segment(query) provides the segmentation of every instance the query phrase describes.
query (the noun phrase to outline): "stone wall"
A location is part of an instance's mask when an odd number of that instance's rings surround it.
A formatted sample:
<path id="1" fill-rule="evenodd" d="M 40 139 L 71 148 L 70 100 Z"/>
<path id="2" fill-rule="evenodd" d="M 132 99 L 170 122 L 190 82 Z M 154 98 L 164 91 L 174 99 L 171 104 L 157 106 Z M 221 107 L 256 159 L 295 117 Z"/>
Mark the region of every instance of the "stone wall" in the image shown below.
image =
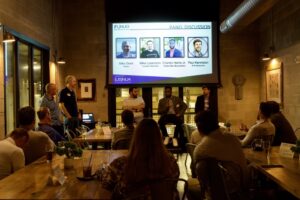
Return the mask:
<path id="1" fill-rule="evenodd" d="M 106 53 L 107 55 L 106 48 L 107 43 L 106 32 L 106 27 L 104 3 L 104 0 L 73 0 L 71 1 L 63 1 L 62 5 L 63 7 L 63 15 L 62 19 L 63 29 L 63 54 L 66 58 L 67 64 L 61 66 L 63 71 L 60 84 L 63 88 L 63 77 L 69 74 L 73 74 L 79 79 L 96 79 L 96 101 L 92 102 L 78 102 L 79 108 L 83 109 L 86 112 L 91 112 L 95 113 L 95 119 L 108 120 L 108 113 L 107 90 L 105 89 L 106 79 Z"/>
<path id="2" fill-rule="evenodd" d="M 274 6 L 273 10 L 271 10 L 260 19 L 260 23 L 259 27 L 260 33 L 261 55 L 265 51 L 267 51 L 269 46 L 272 45 L 272 38 L 275 51 L 272 55 L 276 58 L 277 62 L 282 62 L 283 82 L 283 98 L 282 111 L 287 118 L 291 123 L 294 129 L 300 126 L 300 83 L 299 81 L 300 73 L 300 5 L 299 0 L 289 0 L 285 1 L 280 1 Z M 272 65 L 273 61 L 261 63 L 261 75 L 263 82 L 263 86 L 261 89 L 262 98 L 266 99 L 265 80 L 265 70 Z"/>
<path id="3" fill-rule="evenodd" d="M 50 47 L 52 46 L 53 26 L 52 6 L 53 0 L 28 0 L 24 1 L 14 0 L 0 0 L 0 23 L 20 33 L 41 43 L 45 45 Z M 0 52 L 0 91 L 0 139 L 4 138 L 5 135 L 4 130 L 4 82 L 3 72 L 4 68 L 3 59 L 2 45 L 1 43 Z M 2 41 L 1 37 L 0 41 Z"/>

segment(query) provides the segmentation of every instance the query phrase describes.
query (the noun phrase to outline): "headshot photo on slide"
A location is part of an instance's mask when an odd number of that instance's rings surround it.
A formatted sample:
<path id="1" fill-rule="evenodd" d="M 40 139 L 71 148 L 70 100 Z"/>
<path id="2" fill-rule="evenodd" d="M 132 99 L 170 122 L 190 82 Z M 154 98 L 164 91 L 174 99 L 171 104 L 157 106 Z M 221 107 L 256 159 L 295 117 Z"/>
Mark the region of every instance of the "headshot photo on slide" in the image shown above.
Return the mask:
<path id="1" fill-rule="evenodd" d="M 188 57 L 191 58 L 208 58 L 209 56 L 209 45 L 208 37 L 188 37 L 188 52 L 189 50 Z"/>
<path id="2" fill-rule="evenodd" d="M 116 58 L 135 58 L 137 57 L 136 42 L 136 38 L 116 38 Z"/>

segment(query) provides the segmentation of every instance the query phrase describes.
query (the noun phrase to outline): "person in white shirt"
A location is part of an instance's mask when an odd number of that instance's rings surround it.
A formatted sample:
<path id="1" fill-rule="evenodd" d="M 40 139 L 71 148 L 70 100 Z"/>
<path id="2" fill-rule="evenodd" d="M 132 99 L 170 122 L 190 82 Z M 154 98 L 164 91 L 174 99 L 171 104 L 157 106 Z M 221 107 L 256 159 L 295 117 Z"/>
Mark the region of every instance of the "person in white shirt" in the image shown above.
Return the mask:
<path id="1" fill-rule="evenodd" d="M 249 146 L 254 140 L 254 139 L 263 137 L 275 135 L 275 127 L 271 121 L 270 119 L 271 113 L 271 108 L 267 102 L 262 102 L 260 103 L 259 112 L 259 119 L 256 124 L 251 127 L 248 131 L 244 139 L 242 140 L 241 141 L 242 146 L 245 147 Z"/>
<path id="2" fill-rule="evenodd" d="M 29 137 L 28 133 L 25 129 L 21 128 L 16 128 L 9 136 L 9 137 L 1 141 L 0 142 L 0 180 L 11 174 L 16 171 L 25 166 L 25 158 L 24 153 L 22 149 L 28 141 Z"/>
<path id="3" fill-rule="evenodd" d="M 144 115 L 143 111 L 145 107 L 145 103 L 142 97 L 138 97 L 138 88 L 136 87 L 131 87 L 130 86 L 129 91 L 130 96 L 126 99 L 123 101 L 123 105 L 122 109 L 124 110 L 128 110 L 132 111 L 134 115 L 134 119 L 136 123 L 138 123 L 143 119 Z"/>

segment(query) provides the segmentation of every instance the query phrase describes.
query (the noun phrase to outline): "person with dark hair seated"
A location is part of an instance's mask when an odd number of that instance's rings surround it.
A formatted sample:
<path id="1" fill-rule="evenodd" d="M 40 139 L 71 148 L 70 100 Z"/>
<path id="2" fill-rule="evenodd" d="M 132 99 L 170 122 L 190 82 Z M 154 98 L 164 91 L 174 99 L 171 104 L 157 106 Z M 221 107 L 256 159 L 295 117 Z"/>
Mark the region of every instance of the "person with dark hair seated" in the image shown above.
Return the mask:
<path id="1" fill-rule="evenodd" d="M 274 101 L 267 101 L 271 108 L 271 114 L 270 118 L 275 127 L 275 136 L 272 145 L 274 146 L 278 146 L 282 143 L 280 142 L 289 143 L 295 144 L 297 139 L 297 138 L 291 125 L 287 119 L 285 117 L 280 110 L 280 107 L 278 103 Z"/>
<path id="2" fill-rule="evenodd" d="M 167 179 L 177 179 L 179 176 L 179 169 L 175 159 L 172 154 L 169 153 L 163 144 L 160 130 L 156 122 L 152 119 L 143 119 L 136 128 L 134 133 L 128 155 L 115 159 L 105 170 L 102 175 L 102 187 L 103 187 L 113 192 L 112 199 L 124 199 L 130 196 L 130 193 L 142 188 L 144 189 L 142 195 L 147 195 L 148 198 L 142 198 L 145 199 L 158 199 L 153 197 L 151 191 L 146 191 L 153 182 L 161 183 Z M 169 195 L 174 196 L 177 192 L 175 183 L 173 192 L 167 191 Z M 158 194 L 164 199 L 163 194 Z M 164 191 L 163 186 L 160 191 Z M 134 190 L 130 190 L 133 186 Z"/>
<path id="3" fill-rule="evenodd" d="M 59 132 L 56 131 L 51 125 L 51 117 L 49 108 L 45 107 L 40 107 L 39 111 L 37 113 L 39 120 L 38 126 L 37 130 L 40 131 L 44 132 L 51 138 L 53 142 L 57 145 L 59 141 L 65 141 L 65 138 L 62 137 Z"/>
<path id="4" fill-rule="evenodd" d="M 243 177 L 242 181 L 233 186 L 235 190 L 239 190 L 245 187 L 247 182 L 247 169 L 246 160 L 241 147 L 239 140 L 235 136 L 228 134 L 224 134 L 220 129 L 218 123 L 217 117 L 210 111 L 200 111 L 195 117 L 195 121 L 199 132 L 203 137 L 200 143 L 198 143 L 194 151 L 193 159 L 194 158 L 195 167 L 197 163 L 207 158 L 213 158 L 219 161 L 230 161 L 238 165 L 241 170 L 241 174 L 232 174 L 238 177 Z"/>
<path id="5" fill-rule="evenodd" d="M 113 133 L 112 134 L 112 149 L 118 149 L 120 148 L 125 149 L 129 148 L 130 142 L 131 141 L 134 130 L 134 115 L 132 111 L 128 110 L 124 110 L 121 115 L 122 121 L 125 127 Z M 126 141 L 128 142 L 127 147 L 118 147 L 117 144 L 121 141 Z"/>
<path id="6" fill-rule="evenodd" d="M 19 123 L 20 124 L 20 128 L 23 128 L 27 130 L 29 135 L 29 140 L 27 144 L 26 144 L 24 148 L 25 160 L 26 165 L 31 163 L 32 162 L 45 155 L 46 155 L 46 147 L 52 149 L 54 149 L 55 145 L 52 140 L 51 140 L 47 134 L 41 131 L 35 131 L 33 130 L 35 125 L 35 111 L 32 107 L 28 106 L 20 109 L 19 109 L 17 114 Z"/>
<path id="7" fill-rule="evenodd" d="M 271 136 L 275 134 L 275 127 L 272 123 L 270 119 L 271 113 L 271 109 L 270 105 L 266 102 L 261 102 L 259 107 L 259 111 L 258 116 L 259 114 L 259 119 L 256 124 L 251 127 L 248 131 L 244 139 L 240 141 L 243 147 L 250 145 L 256 138 L 261 138 Z"/>

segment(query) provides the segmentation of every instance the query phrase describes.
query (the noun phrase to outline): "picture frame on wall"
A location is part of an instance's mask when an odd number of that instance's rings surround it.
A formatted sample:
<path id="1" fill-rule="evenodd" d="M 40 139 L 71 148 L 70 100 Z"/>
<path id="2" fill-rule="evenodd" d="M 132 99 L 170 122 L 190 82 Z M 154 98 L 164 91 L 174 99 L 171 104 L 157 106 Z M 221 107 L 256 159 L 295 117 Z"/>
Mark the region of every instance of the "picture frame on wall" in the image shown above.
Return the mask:
<path id="1" fill-rule="evenodd" d="M 269 101 L 275 101 L 281 105 L 282 107 L 283 105 L 283 92 L 282 67 L 280 66 L 279 68 L 268 70 L 266 72 L 266 100 Z"/>
<path id="2" fill-rule="evenodd" d="M 79 79 L 77 80 L 78 84 L 77 95 L 77 100 L 80 101 L 95 101 L 96 95 L 96 79 Z"/>

